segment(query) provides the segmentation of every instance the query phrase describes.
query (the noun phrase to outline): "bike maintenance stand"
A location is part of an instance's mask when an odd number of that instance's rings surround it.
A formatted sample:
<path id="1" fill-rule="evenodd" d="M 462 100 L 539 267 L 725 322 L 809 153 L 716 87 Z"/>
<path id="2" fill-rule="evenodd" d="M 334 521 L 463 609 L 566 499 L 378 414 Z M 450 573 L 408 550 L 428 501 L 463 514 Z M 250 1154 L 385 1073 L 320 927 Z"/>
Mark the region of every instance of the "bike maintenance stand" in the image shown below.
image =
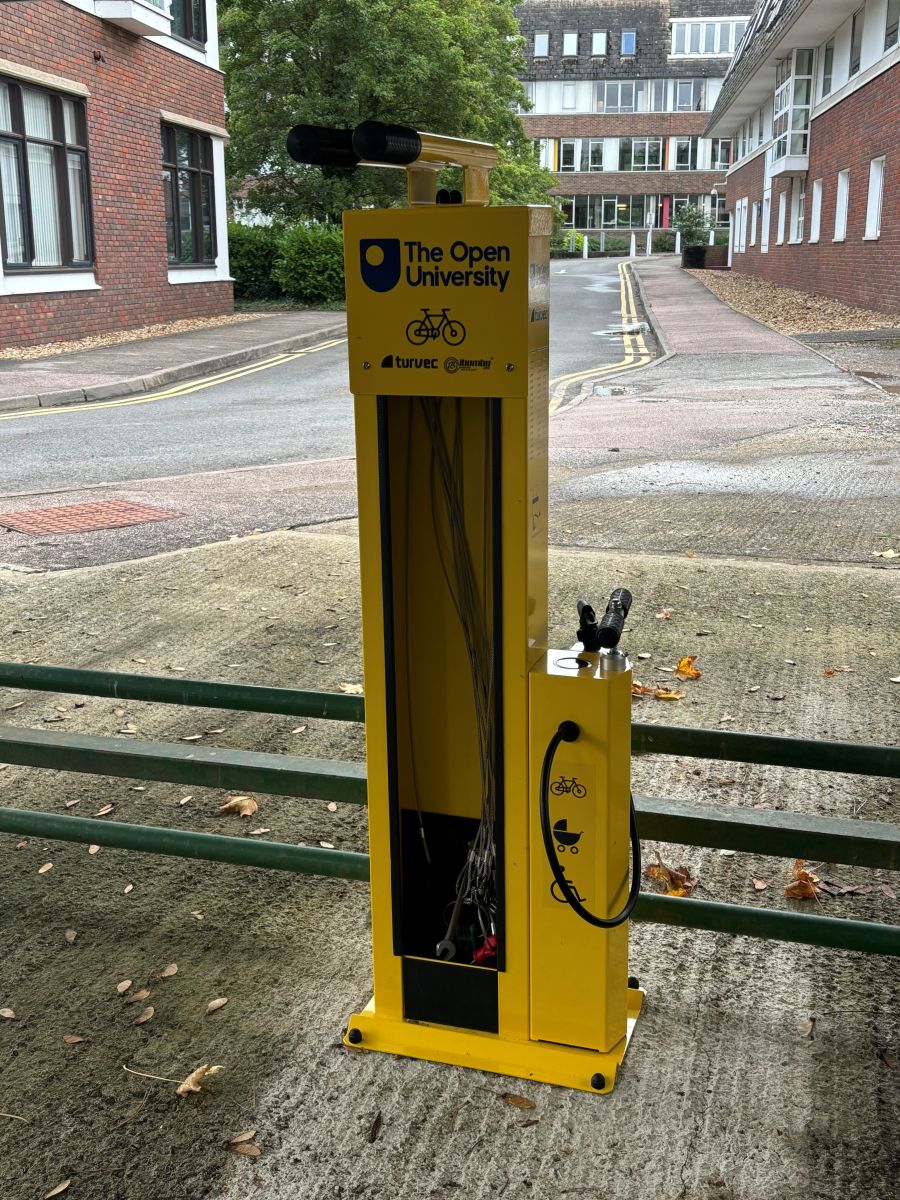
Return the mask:
<path id="1" fill-rule="evenodd" d="M 407 169 L 409 208 L 345 212 L 344 231 L 351 391 L 355 394 L 375 998 L 348 1023 L 347 1044 L 598 1092 L 611 1091 L 644 995 L 627 973 L 627 917 L 640 885 L 639 859 L 629 890 L 630 664 L 615 648 L 632 597 L 619 589 L 600 620 L 584 605 L 576 650 L 547 651 L 549 244 L 553 221 L 550 207 L 488 207 L 488 173 L 497 156 L 495 147 L 367 121 L 354 131 L 297 126 L 287 147 L 297 160 L 327 166 L 396 165 Z M 436 192 L 436 172 L 447 165 L 463 168 L 464 193 Z"/>

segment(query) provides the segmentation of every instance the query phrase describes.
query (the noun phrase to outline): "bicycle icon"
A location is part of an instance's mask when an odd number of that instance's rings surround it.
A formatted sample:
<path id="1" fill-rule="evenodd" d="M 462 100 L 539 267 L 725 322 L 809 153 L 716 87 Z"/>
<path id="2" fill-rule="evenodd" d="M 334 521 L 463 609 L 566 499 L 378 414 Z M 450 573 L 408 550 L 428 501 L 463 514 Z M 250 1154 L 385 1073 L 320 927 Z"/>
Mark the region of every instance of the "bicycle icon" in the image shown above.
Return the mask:
<path id="1" fill-rule="evenodd" d="M 447 307 L 438 312 L 431 312 L 426 308 L 422 308 L 423 317 L 410 322 L 406 328 L 406 338 L 412 345 L 421 346 L 440 337 L 450 346 L 460 346 L 466 338 L 466 330 L 461 322 L 450 318 Z"/>
<path id="2" fill-rule="evenodd" d="M 587 794 L 587 790 L 584 786 L 577 782 L 577 777 L 568 778 L 562 775 L 558 780 L 554 781 L 550 786 L 550 790 L 553 795 L 560 796 L 570 794 L 577 798 L 584 798 Z"/>

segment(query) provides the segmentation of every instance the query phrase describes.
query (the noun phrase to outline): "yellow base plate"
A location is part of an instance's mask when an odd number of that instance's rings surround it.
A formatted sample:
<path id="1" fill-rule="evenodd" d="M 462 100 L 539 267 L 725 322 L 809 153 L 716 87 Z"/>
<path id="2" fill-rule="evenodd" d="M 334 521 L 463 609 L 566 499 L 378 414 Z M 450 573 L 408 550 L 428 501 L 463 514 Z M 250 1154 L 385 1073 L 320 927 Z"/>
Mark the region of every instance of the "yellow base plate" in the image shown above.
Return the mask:
<path id="1" fill-rule="evenodd" d="M 363 1012 L 352 1015 L 344 1041 L 348 1046 L 459 1066 L 602 1094 L 612 1091 L 617 1070 L 625 1056 L 645 995 L 644 990 L 628 988 L 627 1035 L 610 1051 L 605 1053 L 545 1042 L 504 1040 L 497 1035 L 417 1022 L 388 1020 L 377 1016 L 373 999 Z M 594 1087 L 591 1080 L 597 1075 L 603 1076 L 603 1087 Z M 362 1041 L 351 1042 L 351 1032 L 358 1029 Z"/>

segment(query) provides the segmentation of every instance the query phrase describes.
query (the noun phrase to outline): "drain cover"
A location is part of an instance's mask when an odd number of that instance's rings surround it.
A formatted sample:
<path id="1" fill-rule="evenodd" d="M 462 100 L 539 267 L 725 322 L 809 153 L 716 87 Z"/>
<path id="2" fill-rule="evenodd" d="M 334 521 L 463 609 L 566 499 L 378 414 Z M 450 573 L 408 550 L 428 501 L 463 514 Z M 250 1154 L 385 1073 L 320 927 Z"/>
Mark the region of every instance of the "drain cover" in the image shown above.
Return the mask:
<path id="1" fill-rule="evenodd" d="M 110 529 L 176 518 L 184 514 L 120 500 L 76 504 L 4 513 L 0 513 L 0 527 L 27 534 L 78 533 Z"/>

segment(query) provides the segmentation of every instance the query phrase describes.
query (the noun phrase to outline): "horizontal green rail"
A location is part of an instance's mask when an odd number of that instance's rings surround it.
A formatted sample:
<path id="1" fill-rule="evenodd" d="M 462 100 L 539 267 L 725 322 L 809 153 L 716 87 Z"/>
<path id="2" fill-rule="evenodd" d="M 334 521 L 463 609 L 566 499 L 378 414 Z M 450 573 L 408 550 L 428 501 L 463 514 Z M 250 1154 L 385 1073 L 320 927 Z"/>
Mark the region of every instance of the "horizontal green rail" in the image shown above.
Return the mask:
<path id="1" fill-rule="evenodd" d="M 204 746 L 152 742 L 0 726 L 0 762 L 59 770 L 359 804 L 366 803 L 367 785 L 363 764 L 306 758 Z M 800 857 L 875 868 L 900 870 L 900 826 L 891 823 L 849 820 L 768 810 L 718 809 L 647 796 L 635 796 L 641 838 L 782 857 Z"/>
<path id="2" fill-rule="evenodd" d="M 369 860 L 366 854 L 309 847 L 260 840 L 145 826 L 27 810 L 0 808 L 0 831 L 21 836 L 79 842 L 129 850 L 310 874 L 364 880 L 369 879 Z"/>
<path id="3" fill-rule="evenodd" d="M 161 743 L 122 738 L 80 735 L 53 731 L 0 727 L 0 762 L 92 774 L 159 781 L 216 788 L 364 804 L 366 800 L 365 766 L 357 763 L 296 757 L 191 744 Z"/>
<path id="4" fill-rule="evenodd" d="M 365 720 L 363 696 L 321 691 L 300 691 L 292 689 L 232 683 L 7 662 L 0 662 L 0 686 L 15 688 L 90 695 L 121 700 L 132 700 L 357 722 Z"/>
<path id="5" fill-rule="evenodd" d="M 0 685 L 14 688 L 95 695 L 103 697 L 356 722 L 364 722 L 364 701 L 362 696 L 261 686 L 7 662 L 0 662 Z M 662 754 L 896 778 L 900 778 L 900 747 L 839 742 L 701 728 L 634 723 L 632 727 L 632 751 L 634 755 Z"/>
<path id="6" fill-rule="evenodd" d="M 359 880 L 369 878 L 369 856 L 357 852 L 339 851 L 152 827 L 32 811 L 0 808 L 0 832 L 101 845 L 115 848 Z M 636 906 L 633 920 L 894 956 L 900 956 L 900 927 L 880 924 L 691 899 L 681 899 L 642 893 Z"/>

